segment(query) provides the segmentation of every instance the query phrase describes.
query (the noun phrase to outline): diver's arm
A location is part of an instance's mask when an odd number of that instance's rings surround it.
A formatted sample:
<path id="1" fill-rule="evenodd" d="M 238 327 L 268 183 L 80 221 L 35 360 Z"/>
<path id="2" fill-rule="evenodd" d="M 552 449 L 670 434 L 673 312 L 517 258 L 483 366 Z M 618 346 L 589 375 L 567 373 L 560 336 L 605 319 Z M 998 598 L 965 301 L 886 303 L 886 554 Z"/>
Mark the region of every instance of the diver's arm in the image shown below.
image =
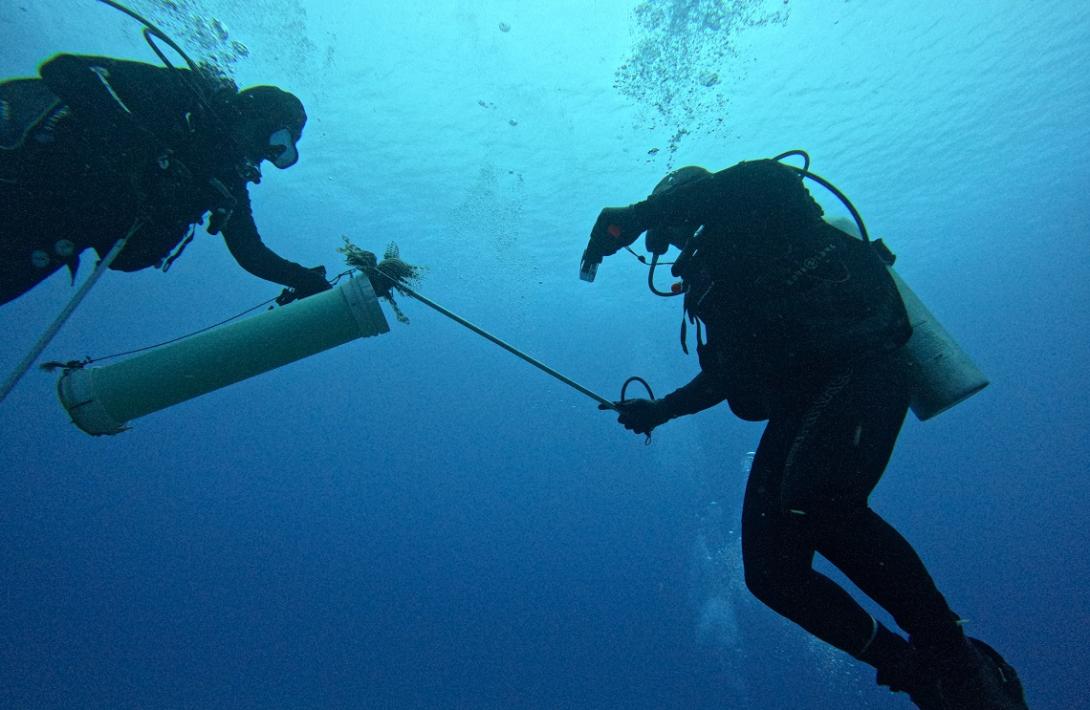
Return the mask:
<path id="1" fill-rule="evenodd" d="M 812 229 L 821 221 L 822 210 L 802 185 L 801 177 L 789 167 L 772 160 L 755 160 L 741 163 L 711 175 L 680 184 L 666 191 L 625 207 L 603 209 L 595 222 L 581 265 L 581 278 L 593 280 L 597 265 L 606 257 L 631 244 L 645 231 L 677 225 L 704 226 L 710 231 L 724 231 L 758 240 L 782 240 L 793 234 Z"/>
<path id="2" fill-rule="evenodd" d="M 820 220 L 821 210 L 801 186 L 801 178 L 790 168 L 774 160 L 754 160 L 740 163 L 706 177 L 687 182 L 631 206 L 640 227 L 645 230 L 668 224 L 691 224 L 695 225 L 730 224 L 736 229 L 792 226 L 798 220 Z"/>
<path id="3" fill-rule="evenodd" d="M 330 288 L 324 277 L 324 268 L 309 269 L 279 256 L 263 243 L 253 218 L 251 205 L 247 191 L 244 186 L 233 191 L 237 201 L 230 217 L 222 231 L 228 249 L 237 262 L 248 272 L 260 278 L 295 289 L 302 295 L 309 295 Z"/>
<path id="4" fill-rule="evenodd" d="M 692 224 L 703 224 L 706 220 L 707 212 L 715 206 L 717 193 L 714 189 L 714 175 L 680 185 L 662 194 L 651 196 L 644 200 L 633 204 L 629 208 L 640 233 L 667 224 L 687 223 Z"/>
<path id="5" fill-rule="evenodd" d="M 625 207 L 607 207 L 600 212 L 592 229 L 587 247 L 584 252 L 581 267 L 581 277 L 585 280 L 593 281 L 597 266 L 603 259 L 632 244 L 642 232 L 668 225 L 683 223 L 697 225 L 706 224 L 708 210 L 721 202 L 718 193 L 714 188 L 714 175 L 680 185 L 662 194 L 654 195 Z"/>
<path id="6" fill-rule="evenodd" d="M 618 422 L 627 429 L 639 434 L 649 435 L 657 427 L 674 418 L 703 411 L 725 400 L 726 396 L 719 378 L 702 371 L 689 383 L 663 398 L 655 400 L 635 399 L 614 402 L 610 405 L 600 405 L 600 409 L 612 408 L 618 412 Z"/>
<path id="7" fill-rule="evenodd" d="M 302 273 L 308 271 L 305 267 L 280 257 L 263 243 L 253 218 L 251 205 L 246 187 L 241 187 L 233 192 L 237 200 L 232 213 L 222 231 L 228 249 L 237 262 L 247 271 L 260 278 L 287 286 L 292 287 L 306 278 Z"/>
<path id="8" fill-rule="evenodd" d="M 669 419 L 694 414 L 712 407 L 727 399 L 726 391 L 721 378 L 705 371 L 701 371 L 687 384 L 662 398 L 659 402 L 663 413 Z"/>

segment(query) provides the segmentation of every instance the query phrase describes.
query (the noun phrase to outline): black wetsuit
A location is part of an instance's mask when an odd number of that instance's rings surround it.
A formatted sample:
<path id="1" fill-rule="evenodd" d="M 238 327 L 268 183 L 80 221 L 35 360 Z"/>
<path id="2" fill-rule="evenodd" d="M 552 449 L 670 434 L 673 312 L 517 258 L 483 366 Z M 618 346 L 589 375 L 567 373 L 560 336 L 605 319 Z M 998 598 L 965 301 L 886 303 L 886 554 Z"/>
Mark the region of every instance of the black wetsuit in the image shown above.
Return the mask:
<path id="1" fill-rule="evenodd" d="M 872 247 L 829 226 L 796 173 L 774 161 L 754 161 L 682 185 L 634 206 L 644 227 L 681 223 L 705 226 L 690 261 L 684 268 L 686 311 L 697 328 L 701 371 L 693 381 L 663 399 L 670 417 L 698 412 L 726 400 L 739 417 L 769 422 L 757 450 L 746 491 L 742 517 L 742 544 L 747 586 L 764 603 L 827 642 L 858 657 L 876 636 L 877 623 L 844 589 L 812 568 L 814 554 L 819 552 L 890 613 L 915 641 L 940 643 L 959 634 L 954 616 L 912 547 L 868 505 L 868 498 L 886 467 L 909 405 L 909 387 L 900 349 L 912 333 L 897 289 Z"/>
<path id="2" fill-rule="evenodd" d="M 81 251 L 93 247 L 101 257 L 141 219 L 141 225 L 110 268 L 125 271 L 168 266 L 178 247 L 208 215 L 208 231 L 223 234 L 227 246 L 242 267 L 261 278 L 295 288 L 316 281 L 314 272 L 278 256 L 263 244 L 252 217 L 247 183 L 261 178 L 254 165 L 245 161 L 223 121 L 231 118 L 230 111 L 209 111 L 209 106 L 227 107 L 225 88 L 202 104 L 185 79 L 192 73 L 110 58 L 59 55 L 41 66 L 41 79 L 18 80 L 3 85 L 3 121 L 9 122 L 20 116 L 18 100 L 36 104 L 32 120 L 25 127 L 5 124 L 1 133 L 10 141 L 0 149 L 0 304 L 16 298 L 64 265 L 74 271 Z"/>

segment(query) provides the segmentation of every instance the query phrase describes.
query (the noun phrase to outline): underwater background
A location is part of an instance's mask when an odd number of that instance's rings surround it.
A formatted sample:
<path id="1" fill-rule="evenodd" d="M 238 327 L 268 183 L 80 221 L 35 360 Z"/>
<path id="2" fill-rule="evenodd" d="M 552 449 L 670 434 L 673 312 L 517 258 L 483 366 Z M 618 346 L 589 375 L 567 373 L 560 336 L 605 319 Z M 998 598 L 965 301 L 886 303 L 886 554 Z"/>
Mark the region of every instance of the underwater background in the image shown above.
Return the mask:
<path id="1" fill-rule="evenodd" d="M 909 2 L 625 0 L 334 2 L 327 0 L 133 1 L 193 56 L 215 61 L 243 85 L 274 83 L 301 96 L 309 115 L 297 166 L 250 188 L 264 241 L 289 259 L 339 272 L 341 235 L 377 253 L 396 240 L 406 261 L 427 266 L 421 292 L 610 399 L 628 375 L 643 375 L 661 396 L 691 379 L 698 364 L 679 350 L 680 303 L 648 293 L 645 268 L 624 252 L 605 261 L 593 285 L 577 279 L 578 260 L 599 209 L 639 201 L 670 168 L 696 163 L 714 170 L 799 147 L 810 151 L 813 170 L 838 185 L 898 255 L 897 268 L 992 380 L 987 390 L 928 423 L 909 418 L 872 506 L 913 542 L 955 610 L 1019 669 L 1033 709 L 1087 708 L 1090 610 L 1090 397 L 1090 247 L 1090 121 L 1090 4 L 1063 1 Z M 399 299 L 410 324 L 361 340 L 133 422 L 122 436 L 91 438 L 71 425 L 55 394 L 55 376 L 32 370 L 0 407 L 0 708 L 911 708 L 910 702 L 874 686 L 873 672 L 806 635 L 752 599 L 742 584 L 737 524 L 746 460 L 762 429 L 719 408 L 660 427 L 647 447 L 586 398 L 410 298 Z M 201 233 L 170 272 L 107 273 L 44 355 L 51 360 L 105 355 L 173 338 L 221 320 L 280 293 L 236 266 L 219 238 Z M 105 54 L 156 63 L 135 22 L 94 0 L 4 0 L 0 5 L 0 77 L 29 76 L 54 52 Z M 0 373 L 6 376 L 74 292 L 65 273 L 0 309 Z M 836 200 L 810 186 L 833 214 Z"/>

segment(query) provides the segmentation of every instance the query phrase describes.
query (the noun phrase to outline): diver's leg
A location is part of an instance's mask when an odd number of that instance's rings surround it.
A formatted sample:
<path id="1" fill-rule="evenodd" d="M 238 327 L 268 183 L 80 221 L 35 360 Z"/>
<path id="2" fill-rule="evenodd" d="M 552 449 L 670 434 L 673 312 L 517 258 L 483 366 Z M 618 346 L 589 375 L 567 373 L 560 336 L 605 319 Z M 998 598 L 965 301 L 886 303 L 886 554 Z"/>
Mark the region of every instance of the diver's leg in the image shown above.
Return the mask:
<path id="1" fill-rule="evenodd" d="M 865 593 L 891 614 L 898 625 L 918 641 L 924 640 L 932 644 L 943 644 L 958 641 L 963 635 L 956 615 L 950 608 L 914 549 L 895 529 L 870 508 L 864 508 L 848 516 L 838 525 L 820 535 L 819 551 Z"/>
<path id="2" fill-rule="evenodd" d="M 988 646 L 966 637 L 955 613 L 951 610 L 913 549 L 896 530 L 869 508 L 857 514 L 841 535 L 823 539 L 819 551 L 847 575 L 863 591 L 893 615 L 898 624 L 910 633 L 911 645 L 896 649 L 893 645 L 874 646 L 856 657 L 878 668 L 878 683 L 909 692 L 918 703 L 920 697 L 941 697 L 944 704 L 935 707 L 969 710 L 1000 710 L 1025 708 L 1021 686 L 1016 672 Z"/>
<path id="3" fill-rule="evenodd" d="M 781 505 L 781 487 L 787 453 L 802 423 L 798 415 L 776 415 L 771 419 L 758 448 L 747 484 L 742 515 L 742 547 L 746 583 L 751 592 L 766 605 L 828 643 L 855 656 L 867 645 L 875 631 L 874 619 L 841 586 L 811 568 L 816 546 L 811 527 L 803 515 L 784 511 Z"/>
<path id="4" fill-rule="evenodd" d="M 783 509 L 807 519 L 816 549 L 868 595 L 893 615 L 899 626 L 911 634 L 944 638 L 961 633 L 954 615 L 911 545 L 891 526 L 868 507 L 868 499 L 887 466 L 908 409 L 909 392 L 904 370 L 890 357 L 843 372 L 829 382 L 803 414 L 803 424 L 789 446 L 780 503 Z"/>
<path id="5" fill-rule="evenodd" d="M 757 597 L 819 638 L 878 669 L 878 682 L 894 690 L 908 692 L 919 707 L 936 707 L 933 685 L 921 672 L 908 642 L 874 619 L 844 589 L 811 568 L 814 551 L 820 549 L 827 499 L 844 500 L 836 486 L 825 486 L 823 477 L 840 455 L 835 445 L 844 438 L 830 438 L 830 422 L 841 422 L 840 401 L 853 385 L 853 374 L 845 371 L 812 393 L 791 412 L 773 418 L 761 442 L 747 488 L 743 517 L 743 545 L 747 582 Z M 895 419 L 890 444 L 894 440 L 904 414 L 903 408 Z M 853 427 L 848 428 L 848 442 L 856 440 Z M 873 482 L 858 500 L 865 501 Z"/>
<path id="6" fill-rule="evenodd" d="M 868 497 L 885 470 L 907 411 L 909 392 L 904 372 L 894 358 L 885 358 L 833 379 L 803 416 L 803 424 L 788 450 L 780 506 L 807 519 L 816 550 L 847 575 L 860 589 L 886 609 L 910 636 L 913 646 L 892 657 L 871 643 L 852 655 L 879 668 L 879 681 L 909 691 L 915 700 L 932 691 L 929 677 L 937 676 L 945 701 L 965 710 L 1019 707 L 1005 704 L 1005 690 L 995 665 L 967 640 L 957 619 L 911 545 L 894 528 L 866 506 Z"/>

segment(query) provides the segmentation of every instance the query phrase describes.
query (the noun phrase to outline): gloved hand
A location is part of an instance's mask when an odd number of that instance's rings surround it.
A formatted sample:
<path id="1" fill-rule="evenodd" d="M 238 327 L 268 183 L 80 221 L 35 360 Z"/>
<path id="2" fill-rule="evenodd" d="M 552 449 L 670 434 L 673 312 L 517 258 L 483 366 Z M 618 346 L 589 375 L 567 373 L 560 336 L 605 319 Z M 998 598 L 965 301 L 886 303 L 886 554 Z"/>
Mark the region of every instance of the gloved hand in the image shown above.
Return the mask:
<path id="1" fill-rule="evenodd" d="M 606 208 L 601 211 L 591 232 L 588 250 L 592 248 L 601 257 L 610 256 L 622 248 L 631 245 L 646 228 L 640 221 L 636 209 L 632 206 L 617 208 Z"/>
<path id="2" fill-rule="evenodd" d="M 604 257 L 612 255 L 622 248 L 631 245 L 645 228 L 635 206 L 619 208 L 606 208 L 601 211 L 592 230 L 587 246 L 583 253 L 580 266 L 580 278 L 585 281 L 594 281 L 598 266 Z"/>
<path id="3" fill-rule="evenodd" d="M 613 403 L 613 408 L 619 413 L 618 422 L 626 428 L 637 434 L 650 435 L 653 429 L 671 419 L 663 400 L 631 399 Z M 599 405 L 599 409 L 606 409 L 606 405 Z"/>
<path id="4" fill-rule="evenodd" d="M 320 265 L 304 270 L 301 274 L 299 279 L 292 286 L 294 292 L 297 299 L 305 298 L 311 295 L 331 289 L 331 286 L 326 279 L 326 271 L 324 266 Z"/>
<path id="5" fill-rule="evenodd" d="M 332 288 L 326 279 L 324 265 L 302 270 L 299 277 L 291 287 L 285 288 L 275 300 L 278 305 L 283 306 L 296 300 L 301 299 Z"/>

